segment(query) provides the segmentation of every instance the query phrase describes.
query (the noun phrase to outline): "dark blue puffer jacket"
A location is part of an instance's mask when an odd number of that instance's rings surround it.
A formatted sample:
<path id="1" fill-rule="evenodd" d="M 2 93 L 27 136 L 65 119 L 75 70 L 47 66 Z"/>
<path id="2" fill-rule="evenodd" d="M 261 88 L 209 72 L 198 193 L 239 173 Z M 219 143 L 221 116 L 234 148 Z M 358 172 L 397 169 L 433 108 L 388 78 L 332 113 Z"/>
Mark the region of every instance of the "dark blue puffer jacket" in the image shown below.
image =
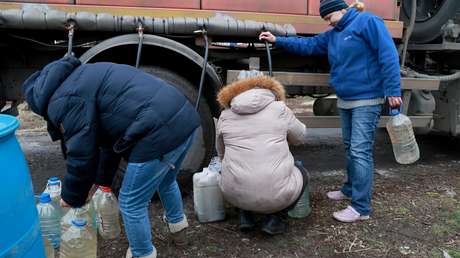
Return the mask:
<path id="1" fill-rule="evenodd" d="M 87 194 L 93 183 L 110 185 L 119 160 L 112 154 L 117 153 L 130 162 L 138 163 L 160 158 L 166 153 L 174 149 L 187 139 L 200 124 L 199 115 L 183 94 L 163 80 L 127 65 L 108 63 L 81 64 L 79 60 L 73 57 L 66 57 L 49 64 L 41 71 L 36 72 L 27 79 L 23 86 L 23 94 L 32 110 L 46 119 L 48 123 L 48 130 L 53 140 L 62 139 L 65 143 L 67 158 L 66 162 L 67 172 L 64 179 L 62 197 L 69 205 L 77 207 L 84 204 Z"/>

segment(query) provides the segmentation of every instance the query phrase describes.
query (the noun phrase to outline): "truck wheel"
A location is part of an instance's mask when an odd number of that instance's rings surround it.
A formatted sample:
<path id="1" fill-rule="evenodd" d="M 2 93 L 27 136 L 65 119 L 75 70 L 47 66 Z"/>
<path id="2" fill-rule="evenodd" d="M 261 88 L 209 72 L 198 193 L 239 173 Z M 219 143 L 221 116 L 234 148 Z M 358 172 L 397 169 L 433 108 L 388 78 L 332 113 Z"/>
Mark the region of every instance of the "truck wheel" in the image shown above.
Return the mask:
<path id="1" fill-rule="evenodd" d="M 215 136 L 215 129 L 214 122 L 210 107 L 203 95 L 200 102 L 199 112 L 201 119 L 201 126 L 198 130 L 195 140 L 182 164 L 181 170 L 178 181 L 183 185 L 189 183 L 192 175 L 208 163 L 214 152 Z M 146 72 L 157 76 L 173 85 L 183 93 L 189 100 L 193 104 L 195 104 L 198 92 L 198 91 L 188 80 L 174 72 L 164 68 L 160 67 L 145 66 L 140 68 Z M 117 197 L 122 182 L 127 163 L 122 161 L 112 184 L 112 188 Z"/>
<path id="2" fill-rule="evenodd" d="M 437 38 L 441 35 L 441 28 L 449 19 L 453 19 L 457 11 L 460 7 L 460 1 L 456 0 L 417 0 L 417 4 L 415 25 L 410 40 L 415 43 L 427 43 Z M 408 26 L 411 11 L 412 1 L 410 0 L 404 0 L 402 4 L 400 19 L 405 22 Z"/>

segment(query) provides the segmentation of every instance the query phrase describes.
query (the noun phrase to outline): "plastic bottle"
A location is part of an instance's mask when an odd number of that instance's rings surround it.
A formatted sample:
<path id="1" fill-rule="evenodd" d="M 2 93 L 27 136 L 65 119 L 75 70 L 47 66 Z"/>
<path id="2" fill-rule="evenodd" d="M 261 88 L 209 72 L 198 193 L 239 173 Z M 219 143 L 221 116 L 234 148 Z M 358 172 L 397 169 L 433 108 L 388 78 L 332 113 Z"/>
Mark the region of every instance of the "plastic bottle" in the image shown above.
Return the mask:
<path id="1" fill-rule="evenodd" d="M 220 173 L 221 171 L 221 162 L 219 157 L 216 156 L 212 158 L 208 166 L 208 169 L 214 172 L 216 172 Z"/>
<path id="2" fill-rule="evenodd" d="M 53 248 L 48 240 L 48 238 L 44 237 L 43 238 L 44 246 L 45 248 L 45 252 L 46 258 L 55 258 L 55 252 L 54 248 Z"/>
<path id="3" fill-rule="evenodd" d="M 60 215 L 59 213 L 52 204 L 50 196 L 48 193 L 42 193 L 39 200 L 40 201 L 37 205 L 38 214 L 39 214 L 41 228 L 43 236 L 48 239 L 53 248 L 58 248 L 60 243 Z"/>
<path id="4" fill-rule="evenodd" d="M 93 196 L 92 197 L 91 202 L 93 203 L 93 207 L 94 207 L 96 214 L 98 209 L 97 205 L 97 202 L 101 195 L 102 195 L 102 191 L 100 186 L 98 186 Z"/>
<path id="5" fill-rule="evenodd" d="M 302 191 L 301 195 L 296 204 L 292 209 L 288 211 L 288 216 L 292 218 L 304 218 L 308 216 L 311 212 L 310 199 L 309 190 L 310 184 L 309 175 L 308 171 L 304 168 L 304 165 L 302 161 L 299 160 L 295 161 L 295 166 L 300 170 L 304 170 L 307 177 L 306 185 L 303 192 Z"/>
<path id="6" fill-rule="evenodd" d="M 201 223 L 217 221 L 225 219 L 225 215 L 224 202 L 223 198 L 222 193 L 218 185 L 218 181 L 220 174 L 214 171 L 204 167 L 203 172 L 193 174 L 193 181 L 194 203 L 195 213 L 198 219 Z"/>
<path id="7" fill-rule="evenodd" d="M 60 205 L 61 194 L 62 184 L 58 177 L 50 177 L 47 182 L 47 184 L 44 191 L 45 193 L 49 193 L 52 201 L 53 206 L 60 212 L 62 217 L 62 215 L 63 211 Z"/>
<path id="8" fill-rule="evenodd" d="M 418 160 L 420 155 L 419 150 L 414 134 L 411 122 L 409 118 L 396 109 L 390 109 L 390 116 L 391 116 L 386 125 L 387 130 L 389 134 L 391 141 L 395 158 L 398 163 L 403 164 L 410 164 L 415 162 Z"/>
<path id="9" fill-rule="evenodd" d="M 98 198 L 96 208 L 97 206 L 98 222 L 98 231 L 102 238 L 107 239 L 112 239 L 116 238 L 120 235 L 121 229 L 119 219 L 119 209 L 118 202 L 115 196 L 111 191 L 110 187 L 101 187 L 102 195 Z"/>
<path id="10" fill-rule="evenodd" d="M 63 234 L 70 228 L 72 224 L 72 220 L 77 219 L 85 219 L 88 221 L 93 222 L 87 225 L 87 227 L 95 233 L 97 229 L 95 221 L 95 216 L 92 212 L 91 214 L 90 207 L 92 207 L 88 204 L 85 204 L 84 206 L 76 208 L 72 208 L 62 217 L 61 222 L 61 234 Z"/>
<path id="11" fill-rule="evenodd" d="M 311 212 L 310 199 L 308 185 L 304 190 L 295 206 L 290 210 L 288 212 L 288 216 L 292 218 L 304 218 L 308 216 Z"/>
<path id="12" fill-rule="evenodd" d="M 102 194 L 102 191 L 100 186 L 98 186 L 96 190 L 91 199 L 91 203 L 94 210 L 96 223 L 95 226 L 96 230 L 98 228 L 100 223 L 99 219 L 97 203 L 100 198 Z"/>
<path id="13" fill-rule="evenodd" d="M 71 227 L 66 230 L 62 236 L 62 242 L 60 250 L 60 258 L 97 258 L 97 238 L 96 233 L 89 229 L 87 224 L 87 220 L 82 218 L 76 218 L 71 221 Z"/>

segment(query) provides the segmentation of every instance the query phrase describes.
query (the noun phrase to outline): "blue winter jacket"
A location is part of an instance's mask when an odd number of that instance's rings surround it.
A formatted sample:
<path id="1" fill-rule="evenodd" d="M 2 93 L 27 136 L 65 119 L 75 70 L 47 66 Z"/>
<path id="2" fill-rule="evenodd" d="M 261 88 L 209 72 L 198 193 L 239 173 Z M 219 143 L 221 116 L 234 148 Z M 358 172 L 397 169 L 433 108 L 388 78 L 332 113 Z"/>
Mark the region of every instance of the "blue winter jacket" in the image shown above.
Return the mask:
<path id="1" fill-rule="evenodd" d="M 94 183 L 110 186 L 121 156 L 130 162 L 139 163 L 161 158 L 165 154 L 174 149 L 186 140 L 200 124 L 198 113 L 184 95 L 173 86 L 158 78 L 128 65 L 108 63 L 80 64 L 79 60 L 73 57 L 66 57 L 49 64 L 42 70 L 33 74 L 24 82 L 23 93 L 32 110 L 46 119 L 48 123 L 48 130 L 53 140 L 64 140 L 67 156 L 66 163 L 67 171 L 63 184 L 62 197 L 70 206 L 77 207 L 84 204 L 89 190 Z"/>
<path id="2" fill-rule="evenodd" d="M 391 36 L 386 28 L 382 19 L 370 13 L 362 13 L 352 7 L 347 11 L 339 22 L 333 29 L 309 38 L 299 37 L 277 37 L 276 45 L 284 48 L 288 51 L 302 56 L 315 55 L 327 55 L 331 67 L 330 74 L 330 84 L 335 90 L 338 96 L 344 100 L 354 100 L 369 99 L 401 95 L 400 84 L 400 75 L 399 56 Z"/>

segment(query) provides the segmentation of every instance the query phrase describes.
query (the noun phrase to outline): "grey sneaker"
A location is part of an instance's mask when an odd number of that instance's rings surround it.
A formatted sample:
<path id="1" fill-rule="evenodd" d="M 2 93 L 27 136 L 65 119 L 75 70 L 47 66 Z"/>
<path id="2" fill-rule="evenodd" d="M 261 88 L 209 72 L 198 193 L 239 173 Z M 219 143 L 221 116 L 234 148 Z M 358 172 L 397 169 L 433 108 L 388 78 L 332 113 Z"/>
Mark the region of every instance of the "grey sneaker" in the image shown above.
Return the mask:
<path id="1" fill-rule="evenodd" d="M 187 219 L 186 215 L 184 214 L 183 220 L 179 222 L 175 223 L 169 223 L 168 221 L 168 226 L 170 233 L 170 237 L 173 242 L 176 246 L 184 246 L 188 244 L 188 240 L 186 234 L 186 230 L 189 225 Z"/>
<path id="2" fill-rule="evenodd" d="M 351 199 L 351 198 L 345 195 L 339 190 L 337 191 L 331 191 L 327 193 L 327 197 L 332 200 L 336 201 L 343 200 Z"/>

